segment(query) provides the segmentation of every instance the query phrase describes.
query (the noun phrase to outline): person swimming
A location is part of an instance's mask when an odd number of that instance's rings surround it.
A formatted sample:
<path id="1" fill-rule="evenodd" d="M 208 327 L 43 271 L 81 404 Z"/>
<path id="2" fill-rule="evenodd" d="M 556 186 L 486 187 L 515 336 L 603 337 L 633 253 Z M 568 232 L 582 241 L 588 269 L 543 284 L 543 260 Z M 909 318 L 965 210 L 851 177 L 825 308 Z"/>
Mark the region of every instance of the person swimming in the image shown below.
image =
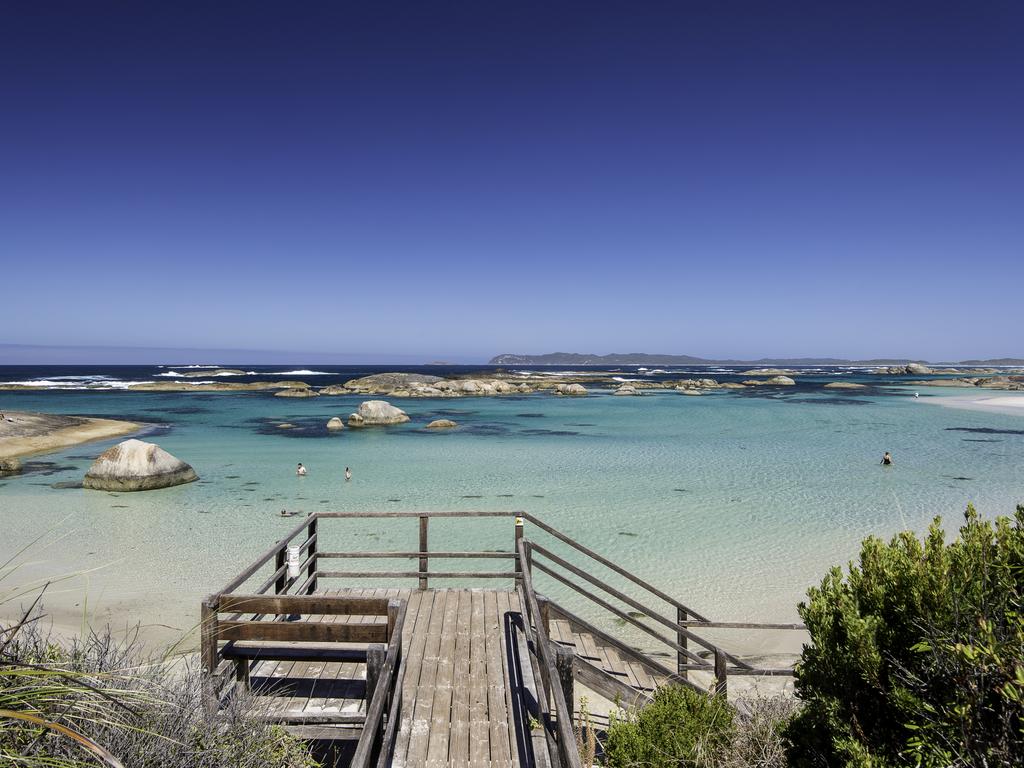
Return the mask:
<path id="1" fill-rule="evenodd" d="M 290 517 L 295 516 L 299 513 L 295 512 L 290 512 L 284 509 L 283 508 L 280 512 L 280 516 L 283 517 Z"/>
<path id="2" fill-rule="evenodd" d="M 346 482 L 351 480 L 352 478 L 352 473 L 349 467 L 346 467 L 345 470 L 344 474 Z"/>
<path id="3" fill-rule="evenodd" d="M 306 469 L 302 463 L 298 463 L 296 473 L 299 476 L 304 476 L 308 473 Z"/>
<path id="4" fill-rule="evenodd" d="M 886 451 L 884 454 L 880 463 L 886 466 L 892 465 L 892 458 L 890 452 Z"/>

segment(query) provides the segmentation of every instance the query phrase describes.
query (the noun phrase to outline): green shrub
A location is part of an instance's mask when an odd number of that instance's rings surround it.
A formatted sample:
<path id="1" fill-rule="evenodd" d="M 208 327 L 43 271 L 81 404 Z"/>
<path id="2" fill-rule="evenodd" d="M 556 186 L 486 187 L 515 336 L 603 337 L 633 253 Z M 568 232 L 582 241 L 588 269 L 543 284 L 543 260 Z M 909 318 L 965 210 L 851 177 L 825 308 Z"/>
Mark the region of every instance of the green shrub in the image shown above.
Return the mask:
<path id="1" fill-rule="evenodd" d="M 1024 764 L 1024 625 L 1024 506 L 1019 506 L 1014 520 L 981 521 L 970 506 L 957 540 L 947 545 L 938 517 L 922 542 L 909 532 L 898 533 L 888 544 L 875 537 L 864 540 L 858 565 L 850 564 L 847 577 L 835 567 L 798 608 L 814 644 L 806 647 L 797 669 L 796 690 L 805 705 L 788 730 L 791 762 L 797 766 L 987 766 Z"/>
<path id="2" fill-rule="evenodd" d="M 722 696 L 712 696 L 681 686 L 664 686 L 655 691 L 652 703 L 638 710 L 629 711 L 621 718 L 614 718 L 610 724 L 604 746 L 605 765 L 612 768 L 712 768 L 720 764 L 721 756 L 732 741 L 734 711 Z"/>

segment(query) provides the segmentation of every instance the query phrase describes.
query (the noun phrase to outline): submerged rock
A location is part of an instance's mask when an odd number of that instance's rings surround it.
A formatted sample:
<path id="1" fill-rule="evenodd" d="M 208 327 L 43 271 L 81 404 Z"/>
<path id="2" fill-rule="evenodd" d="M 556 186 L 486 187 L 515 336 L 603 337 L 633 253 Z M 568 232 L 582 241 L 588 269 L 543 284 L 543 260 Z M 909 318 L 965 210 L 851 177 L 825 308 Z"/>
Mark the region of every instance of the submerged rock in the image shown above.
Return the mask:
<path id="1" fill-rule="evenodd" d="M 350 415 L 348 421 L 350 427 L 359 427 L 381 425 L 388 425 L 402 423 L 409 421 L 408 415 L 403 411 L 382 400 L 374 400 L 361 403 L 357 412 Z"/>
<path id="2" fill-rule="evenodd" d="M 326 428 L 329 430 L 344 430 L 344 425 L 343 420 L 339 417 L 331 417 L 326 424 Z"/>
<path id="3" fill-rule="evenodd" d="M 154 444 L 130 438 L 114 446 L 103 453 L 93 462 L 83 481 L 83 488 L 112 491 L 137 491 L 161 488 L 192 482 L 198 479 L 192 467 Z"/>
<path id="4" fill-rule="evenodd" d="M 855 389 L 866 389 L 868 385 L 852 382 L 838 381 L 840 382 L 831 382 L 824 385 L 824 388 L 829 389 L 844 389 L 848 390 Z"/>
<path id="5" fill-rule="evenodd" d="M 431 422 L 426 425 L 426 429 L 447 429 L 454 428 L 458 426 L 456 422 L 448 419 L 438 419 Z"/>

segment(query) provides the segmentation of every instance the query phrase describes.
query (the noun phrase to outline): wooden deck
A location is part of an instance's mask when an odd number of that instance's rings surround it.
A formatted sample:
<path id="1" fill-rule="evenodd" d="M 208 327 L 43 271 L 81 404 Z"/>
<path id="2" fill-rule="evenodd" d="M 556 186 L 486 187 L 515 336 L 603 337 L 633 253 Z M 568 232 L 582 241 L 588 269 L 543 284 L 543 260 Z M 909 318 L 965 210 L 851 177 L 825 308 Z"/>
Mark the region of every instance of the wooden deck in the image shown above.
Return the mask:
<path id="1" fill-rule="evenodd" d="M 401 722 L 392 762 L 392 766 L 464 766 L 468 768 L 503 768 L 521 765 L 518 754 L 509 680 L 505 614 L 521 612 L 516 592 L 488 589 L 348 589 L 329 592 L 351 596 L 396 597 L 409 601 L 403 637 L 406 669 L 404 678 Z M 365 663 L 356 662 L 301 662 L 269 661 L 257 663 L 252 673 L 252 688 L 266 700 L 268 715 L 279 721 L 312 722 L 319 718 L 337 721 L 339 716 L 365 714 Z M 370 617 L 337 616 L 325 620 L 370 621 Z"/>

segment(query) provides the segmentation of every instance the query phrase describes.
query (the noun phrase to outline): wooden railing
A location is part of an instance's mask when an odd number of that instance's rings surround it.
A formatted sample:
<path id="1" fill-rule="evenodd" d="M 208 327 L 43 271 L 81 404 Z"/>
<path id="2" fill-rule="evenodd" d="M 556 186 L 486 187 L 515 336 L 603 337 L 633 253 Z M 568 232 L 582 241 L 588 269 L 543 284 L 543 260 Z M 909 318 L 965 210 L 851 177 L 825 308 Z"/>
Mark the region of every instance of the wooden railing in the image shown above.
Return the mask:
<path id="1" fill-rule="evenodd" d="M 725 694 L 729 675 L 792 675 L 792 669 L 756 668 L 695 632 L 701 629 L 800 630 L 802 625 L 712 621 L 662 590 L 530 514 L 510 511 L 372 511 L 368 512 L 319 512 L 305 518 L 204 605 L 203 665 L 213 674 L 224 660 L 239 662 L 234 639 L 246 636 L 252 623 L 278 640 L 300 630 L 264 628 L 274 623 L 281 627 L 290 613 L 310 613 L 322 580 L 411 580 L 422 591 L 438 580 L 511 580 L 518 592 L 537 663 L 540 705 L 550 752 L 567 768 L 580 766 L 573 728 L 572 677 L 586 672 L 586 665 L 549 636 L 551 616 L 562 618 L 664 680 L 702 689 L 689 676 L 694 670 L 713 674 L 715 692 Z M 402 660 L 400 632 L 389 623 L 387 652 L 379 684 L 369 699 L 364 737 L 357 752 L 357 767 L 383 761 L 393 746 L 399 717 L 404 664 Z M 375 520 L 415 520 L 418 527 L 418 547 L 388 551 L 340 550 L 326 548 L 323 521 Z M 430 550 L 430 520 L 481 518 L 515 520 L 509 550 Z M 675 653 L 675 665 L 669 666 L 596 625 L 594 607 Z M 590 609 L 586 618 L 536 589 L 536 575 L 553 580 Z M 416 567 L 385 570 L 331 567 L 335 562 L 354 563 L 365 560 L 414 562 Z M 496 563 L 509 560 L 511 567 L 431 569 L 431 560 Z M 603 568 L 625 581 L 633 595 L 596 575 Z M 297 547 L 302 562 L 288 574 L 288 546 Z M 344 629 L 312 630 L 326 638 L 349 637 Z M 308 628 L 356 626 L 303 623 L 303 639 L 311 639 Z M 233 594 L 250 581 L 257 585 L 248 595 Z M 556 553 L 544 535 L 569 548 Z M 536 527 L 536 536 L 524 536 L 524 522 Z M 572 551 L 585 558 L 581 563 L 568 560 Z M 274 596 L 289 596 L 283 603 L 267 595 L 272 586 Z M 244 612 L 254 614 L 251 620 L 239 621 Z M 221 621 L 217 614 L 233 612 L 232 616 Z M 329 609 L 328 603 L 315 603 L 316 607 Z M 236 680 L 244 677 L 236 668 Z"/>

